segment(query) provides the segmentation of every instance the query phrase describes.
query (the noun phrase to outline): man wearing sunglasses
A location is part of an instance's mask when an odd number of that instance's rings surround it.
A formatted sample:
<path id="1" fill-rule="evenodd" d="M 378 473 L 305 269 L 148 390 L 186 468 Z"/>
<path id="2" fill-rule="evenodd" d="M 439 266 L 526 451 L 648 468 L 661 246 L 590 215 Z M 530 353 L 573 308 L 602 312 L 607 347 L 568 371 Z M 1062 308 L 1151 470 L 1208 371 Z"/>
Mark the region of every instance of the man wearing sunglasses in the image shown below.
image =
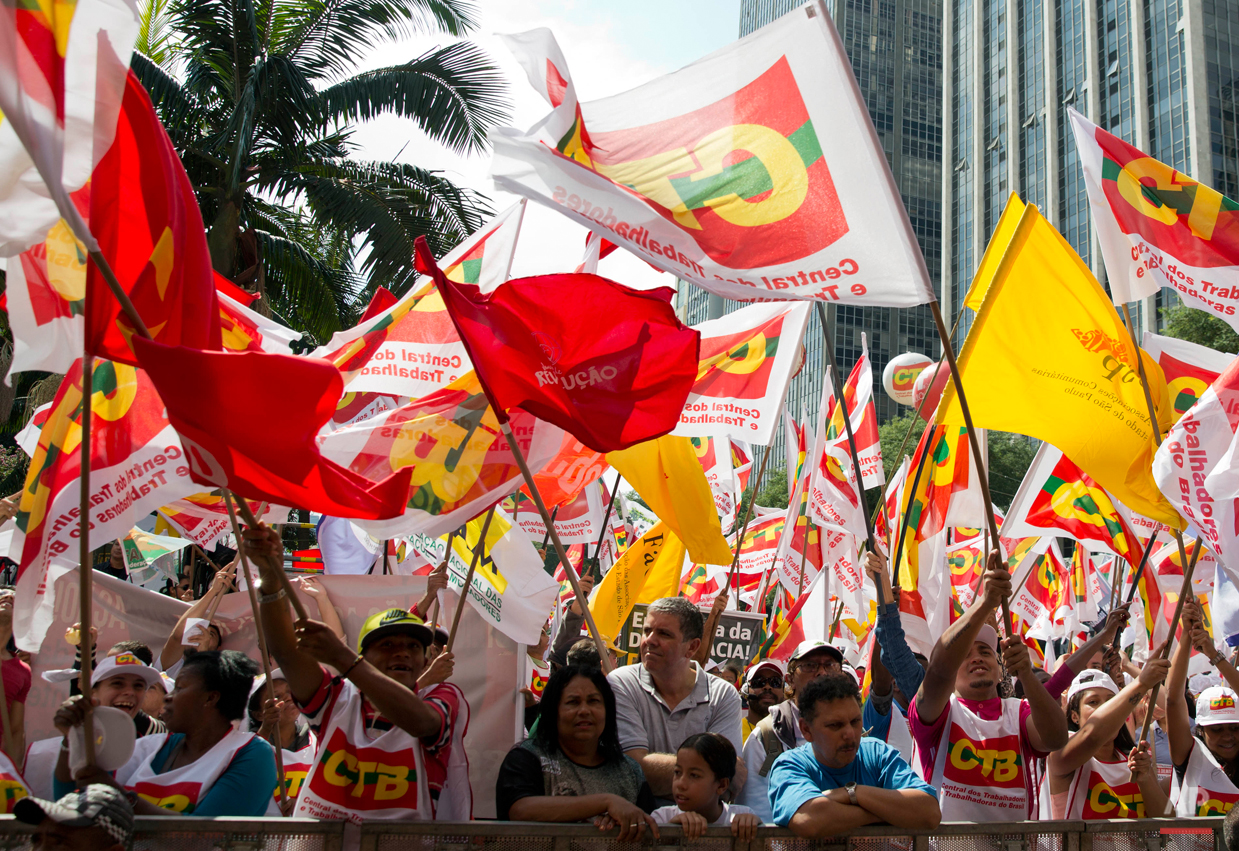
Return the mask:
<path id="1" fill-rule="evenodd" d="M 745 742 L 758 723 L 767 716 L 771 708 L 785 699 L 784 686 L 784 665 L 780 660 L 766 659 L 749 668 L 744 677 L 741 687 L 741 692 L 747 700 L 748 712 L 742 720 L 742 735 Z"/>
<path id="2" fill-rule="evenodd" d="M 772 812 L 769 797 L 769 774 L 775 760 L 781 753 L 806 743 L 800 728 L 800 716 L 796 700 L 805 687 L 817 677 L 842 671 L 843 655 L 839 649 L 823 641 L 811 640 L 801 643 L 789 661 L 788 674 L 793 691 L 792 697 L 770 707 L 765 718 L 759 720 L 744 745 L 742 755 L 748 769 L 748 779 L 739 797 L 738 803 L 751 808 L 766 824 L 772 821 Z"/>

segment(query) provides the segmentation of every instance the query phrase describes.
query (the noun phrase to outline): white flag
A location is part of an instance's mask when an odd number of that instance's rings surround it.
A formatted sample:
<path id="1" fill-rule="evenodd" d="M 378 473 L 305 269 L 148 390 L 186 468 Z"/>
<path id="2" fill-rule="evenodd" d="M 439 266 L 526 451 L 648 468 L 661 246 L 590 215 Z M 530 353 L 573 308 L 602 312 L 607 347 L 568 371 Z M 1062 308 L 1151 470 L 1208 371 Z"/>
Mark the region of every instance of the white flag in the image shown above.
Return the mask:
<path id="1" fill-rule="evenodd" d="M 744 301 L 799 298 L 904 308 L 935 300 L 930 279 L 885 156 L 837 31 L 821 3 L 812 3 L 677 72 L 606 100 L 582 104 L 554 36 L 545 28 L 504 38 L 534 86 L 552 105 L 551 113 L 524 133 L 508 127 L 491 135 L 495 151 L 491 174 L 499 188 L 550 206 L 663 270 L 725 297 Z"/>

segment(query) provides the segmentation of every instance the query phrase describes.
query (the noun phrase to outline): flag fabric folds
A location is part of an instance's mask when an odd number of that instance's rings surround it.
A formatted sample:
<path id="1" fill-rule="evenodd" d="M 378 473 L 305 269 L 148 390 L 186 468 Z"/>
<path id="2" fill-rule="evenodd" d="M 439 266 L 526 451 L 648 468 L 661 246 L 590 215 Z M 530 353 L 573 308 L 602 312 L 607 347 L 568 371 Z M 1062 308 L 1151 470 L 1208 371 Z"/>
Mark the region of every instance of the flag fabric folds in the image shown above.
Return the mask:
<path id="1" fill-rule="evenodd" d="M 160 506 L 201 490 L 192 480 L 182 445 L 164 413 L 164 404 L 148 375 L 127 365 L 100 360 L 93 364 L 90 397 L 91 411 L 90 548 L 123 536 L 137 521 Z M 20 647 L 37 653 L 53 617 L 55 580 L 79 563 L 79 521 L 83 391 L 81 361 L 72 365 L 61 384 L 39 437 L 22 492 L 9 554 L 18 563 L 17 598 L 14 608 L 14 635 Z"/>
<path id="2" fill-rule="evenodd" d="M 1159 488 L 1172 505 L 1197 529 L 1209 548 L 1227 565 L 1239 565 L 1239 529 L 1236 499 L 1239 495 L 1239 398 L 1239 359 L 1235 359 L 1203 395 L 1198 402 L 1184 414 L 1167 434 L 1154 459 L 1153 472 Z"/>
<path id="3" fill-rule="evenodd" d="M 399 516 L 407 502 L 411 472 L 399 471 L 374 482 L 322 456 L 315 442 L 316 435 L 333 414 L 343 388 L 339 371 L 323 360 L 252 352 L 235 354 L 166 346 L 135 336 L 134 348 L 166 405 L 168 416 L 181 437 L 194 481 L 213 487 L 227 487 L 243 498 L 256 498 L 341 517 L 375 519 Z"/>
<path id="4" fill-rule="evenodd" d="M 1239 203 L 1159 161 L 1097 126 L 1075 110 L 1067 108 L 1090 202 L 1091 216 L 1103 257 L 1113 302 L 1118 305 L 1152 296 L 1165 287 L 1172 288 L 1187 306 L 1201 309 L 1239 330 Z"/>
<path id="5" fill-rule="evenodd" d="M 811 305 L 785 302 L 751 305 L 717 319 L 692 326 L 702 335 L 696 378 L 674 433 L 698 438 L 722 433 L 752 443 L 767 445 L 774 436 L 779 413 L 791 379 L 801 362 L 800 351 Z"/>
<path id="6" fill-rule="evenodd" d="M 191 540 L 204 550 L 211 550 L 220 538 L 232 532 L 229 517 L 222 495 L 210 493 L 195 493 L 158 508 L 159 515 L 172 529 Z M 259 520 L 268 524 L 287 521 L 289 509 L 263 501 L 246 500 L 250 510 Z"/>
<path id="7" fill-rule="evenodd" d="M 710 489 L 690 438 L 667 435 L 608 455 L 607 459 L 686 547 L 693 562 L 704 564 L 731 564 L 732 552 L 721 532 L 721 525 Z"/>
<path id="8" fill-rule="evenodd" d="M 510 281 L 489 294 L 474 285 L 451 282 L 436 265 L 423 238 L 416 243 L 419 269 L 433 278 L 490 400 L 501 410 L 519 407 L 572 433 L 588 447 L 605 453 L 668 434 L 674 427 L 697 372 L 698 333 L 680 324 L 670 303 L 671 290 L 636 291 L 595 275 L 577 274 L 548 275 Z M 606 326 L 599 328 L 598 317 L 605 317 Z"/>
<path id="9" fill-rule="evenodd" d="M 454 529 L 516 490 L 523 479 L 514 456 L 474 372 L 470 372 L 446 388 L 319 438 L 322 455 L 366 480 L 381 481 L 401 471 L 411 476 L 402 502 L 403 514 L 398 510 L 384 518 L 359 519 L 360 526 L 379 539 L 420 532 L 435 536 Z M 512 433 L 521 444 L 532 470 L 552 459 L 563 432 L 519 409 L 510 412 Z"/>
<path id="10" fill-rule="evenodd" d="M 1134 511 L 1179 528 L 1182 520 L 1157 490 L 1150 473 L 1154 437 L 1136 358 L 1140 356 L 1104 291 L 1061 235 L 1031 205 L 1026 209 L 957 359 L 975 426 L 1032 435 L 1056 446 L 1111 494 Z M 1168 417 L 1169 403 L 1160 368 L 1147 355 L 1142 357 L 1159 417 Z M 953 381 L 947 385 L 937 411 L 936 423 L 961 425 L 965 422 Z"/>
<path id="11" fill-rule="evenodd" d="M 550 113 L 525 133 L 506 127 L 491 136 L 495 151 L 491 174 L 498 187 L 549 206 L 659 268 L 724 297 L 741 300 L 807 298 L 903 308 L 935 300 L 930 279 L 848 59 L 830 17 L 813 5 L 801 8 L 753 34 L 677 72 L 597 103 L 581 103 L 555 38 L 546 29 L 505 37 L 533 86 L 553 105 Z"/>
<path id="12" fill-rule="evenodd" d="M 1225 353 L 1188 341 L 1154 334 L 1146 331 L 1143 337 L 1143 348 L 1160 366 L 1165 377 L 1173 422 L 1177 422 L 1180 417 L 1198 401 L 1207 389 L 1229 365 L 1236 354 Z"/>
<path id="13" fill-rule="evenodd" d="M 134 582 L 141 583 L 150 578 L 160 566 L 156 563 L 161 557 L 181 550 L 190 545 L 190 541 L 186 539 L 155 534 L 135 528 L 121 539 L 123 557 L 126 570 Z M 164 570 L 170 579 L 175 579 L 175 571 Z"/>
<path id="14" fill-rule="evenodd" d="M 1028 537 L 1054 535 L 1070 537 L 1093 550 L 1099 549 L 1114 553 L 1134 565 L 1139 563 L 1143 550 L 1139 539 L 1130 526 L 1122 506 L 1116 503 L 1107 492 L 1060 451 L 1047 443 L 1043 443 L 1018 490 L 1002 525 L 1001 534 L 1005 537 Z"/>
<path id="15" fill-rule="evenodd" d="M 8 299 L 7 311 L 13 335 L 13 357 L 10 374 L 34 370 L 40 370 L 64 374 L 81 355 L 83 338 L 86 279 L 86 248 L 73 234 L 68 224 L 62 219 L 54 224 L 42 241 L 8 262 L 5 289 Z"/>
<path id="16" fill-rule="evenodd" d="M 87 183 L 97 160 L 109 146 L 116 124 L 129 63 L 139 28 L 138 4 L 129 0 L 78 0 L 74 2 L 17 2 L 5 4 L 0 12 L 0 255 L 12 256 L 41 241 L 58 219 L 68 217 L 73 233 L 85 234 L 81 213 L 69 196 Z"/>
<path id="17" fill-rule="evenodd" d="M 214 351 L 222 348 L 218 301 L 204 227 L 194 190 L 166 131 L 155 114 L 148 94 L 131 71 L 126 81 L 123 104 L 113 143 L 96 168 L 90 183 L 90 226 L 101 252 L 153 338 L 160 343 Z M 138 366 L 129 341 L 136 331 L 93 261 L 87 267 L 86 350 L 96 356 Z"/>
<path id="18" fill-rule="evenodd" d="M 634 605 L 640 602 L 651 602 L 661 596 L 677 596 L 686 549 L 666 523 L 660 523 L 633 543 L 607 574 L 596 590 L 590 608 L 599 631 L 613 639 L 618 636 Z"/>

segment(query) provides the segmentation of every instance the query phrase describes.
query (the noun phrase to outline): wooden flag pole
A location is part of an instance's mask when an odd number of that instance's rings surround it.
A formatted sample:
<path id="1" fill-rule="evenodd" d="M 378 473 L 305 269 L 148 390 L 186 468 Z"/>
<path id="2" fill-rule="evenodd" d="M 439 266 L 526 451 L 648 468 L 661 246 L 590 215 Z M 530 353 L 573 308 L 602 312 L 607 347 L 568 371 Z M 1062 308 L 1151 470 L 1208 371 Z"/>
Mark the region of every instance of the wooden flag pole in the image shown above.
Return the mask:
<path id="1" fill-rule="evenodd" d="M 1139 583 L 1145 570 L 1152 548 L 1153 543 L 1160 530 L 1160 526 L 1154 530 L 1150 538 L 1149 544 L 1145 551 L 1140 563 L 1132 578 L 1132 587 L 1128 594 L 1126 602 L 1130 603 L 1134 598 Z M 1192 563 L 1194 564 L 1196 559 L 1193 556 Z"/>
<path id="2" fill-rule="evenodd" d="M 285 592 L 296 614 L 298 620 L 308 620 L 308 613 L 296 594 L 281 564 L 277 574 L 277 579 Z M 238 498 L 234 503 L 246 524 L 253 528 L 257 528 L 260 524 L 244 498 Z M 242 545 L 240 540 L 237 540 L 239 551 Z M 227 494 L 227 489 L 220 489 L 223 493 Z"/>
<path id="3" fill-rule="evenodd" d="M 1148 410 L 1152 432 L 1157 446 L 1161 446 L 1162 438 L 1155 405 L 1141 355 L 1141 349 L 1128 306 L 1125 302 L 1122 306 L 1122 314 L 1133 346 L 1133 350 Z M 1169 636 L 1160 658 L 1167 659 L 1178 627 L 1185 598 L 1191 591 L 1192 580 L 1196 562 L 1194 557 L 1189 564 L 1181 530 L 1172 528 L 1171 530 L 1176 542 L 1180 557 L 1180 563 L 1185 565 L 1183 582 L 1170 626 Z M 1146 741 L 1153 718 L 1153 709 L 1161 686 L 1159 682 L 1150 692 L 1147 711 L 1138 742 Z M 1201 548 L 1199 540 L 1195 553 Z M 1133 591 L 1137 586 L 1137 579 L 1133 584 Z"/>
<path id="4" fill-rule="evenodd" d="M 444 558 L 435 570 L 441 570 L 446 571 L 448 562 L 451 555 L 454 539 L 457 534 L 457 530 L 452 530 L 448 536 L 446 544 Z M 440 604 L 439 595 L 436 593 L 432 608 L 426 623 L 433 628 L 437 621 Z"/>
<path id="5" fill-rule="evenodd" d="M 762 481 L 773 442 L 766 446 L 759 467 L 757 477 L 752 482 L 752 488 L 741 528 L 736 539 L 733 561 L 729 571 L 726 587 L 730 593 L 732 589 L 733 580 L 736 584 L 735 591 L 738 603 L 739 592 L 738 583 L 738 563 L 743 542 L 753 511 L 753 506 Z"/>
<path id="6" fill-rule="evenodd" d="M 241 545 L 241 532 L 234 508 L 230 493 L 224 489 L 223 496 L 233 531 L 238 543 L 238 555 L 246 582 L 254 620 L 266 684 L 267 698 L 274 704 L 276 699 L 265 633 L 262 624 L 256 590 L 248 560 Z M 273 747 L 277 771 L 277 778 L 280 794 L 281 806 L 286 805 L 288 800 L 279 728 L 277 721 Z"/>
<path id="7" fill-rule="evenodd" d="M 496 509 L 493 505 L 488 511 L 477 542 L 472 549 L 472 557 L 454 613 L 445 652 L 451 652 L 457 633 L 458 627 L 463 611 L 466 606 L 474 574 L 485 550 L 488 531 Z"/>
<path id="8" fill-rule="evenodd" d="M 836 394 L 843 416 L 847 441 L 854 468 L 858 497 L 863 500 L 865 491 L 855 438 L 848 409 L 845 390 L 847 379 L 840 374 L 836 360 L 833 342 L 827 328 L 827 318 L 825 308 L 821 301 L 816 301 L 815 305 L 822 328 L 823 345 L 827 352 L 829 367 L 839 388 Z M 873 520 L 865 510 L 866 528 L 866 548 L 871 552 L 875 550 L 873 531 Z M 880 585 L 877 590 L 879 607 L 884 605 Z M 828 412 L 828 416 L 834 412 Z"/>
<path id="9" fill-rule="evenodd" d="M 548 530 L 550 540 L 553 544 L 579 604 L 584 613 L 586 624 L 599 652 L 601 669 L 608 674 L 612 669 L 610 656 L 600 636 L 586 597 L 582 592 L 577 574 L 572 565 L 555 529 L 553 519 L 548 511 L 519 444 L 512 431 L 506 413 L 492 402 L 492 406 L 499 418 L 500 425 L 530 491 L 532 497 Z"/>
<path id="10" fill-rule="evenodd" d="M 936 300 L 929 303 L 955 387 L 977 470 L 986 513 L 986 520 L 996 549 L 1001 556 L 1002 546 L 994 514 L 986 464 L 982 455 L 959 372 L 952 342 L 946 328 L 939 304 Z M 1014 629 L 1011 625 L 1009 598 L 1004 597 L 1001 604 L 1004 624 L 1010 637 L 1015 635 Z M 1028 209 L 1034 209 L 1031 204 Z"/>
<path id="11" fill-rule="evenodd" d="M 79 541 L 79 608 L 81 663 L 79 682 L 80 693 L 86 697 L 83 723 L 86 767 L 95 766 L 95 740 L 91 696 L 92 692 L 93 644 L 91 631 L 93 608 L 93 569 L 89 536 L 90 520 L 91 428 L 93 372 L 93 357 L 84 351 L 82 359 L 81 435 Z M 24 756 L 11 751 L 12 733 L 6 698 L 0 693 L 0 705 L 4 710 L 4 735 L 5 749 L 16 763 Z"/>

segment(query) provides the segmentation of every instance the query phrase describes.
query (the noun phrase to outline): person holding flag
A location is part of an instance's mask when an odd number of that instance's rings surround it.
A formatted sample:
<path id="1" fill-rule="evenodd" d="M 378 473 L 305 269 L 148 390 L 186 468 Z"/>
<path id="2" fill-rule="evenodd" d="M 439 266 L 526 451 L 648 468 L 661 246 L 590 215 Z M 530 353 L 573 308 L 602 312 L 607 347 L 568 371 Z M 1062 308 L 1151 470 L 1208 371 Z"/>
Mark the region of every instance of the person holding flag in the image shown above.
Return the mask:
<path id="1" fill-rule="evenodd" d="M 885 558 L 875 550 L 865 555 L 865 570 L 871 575 L 884 603 L 878 607 L 875 629 L 875 640 L 871 662 L 871 689 L 863 707 L 866 735 L 880 739 L 896 748 L 904 760 L 910 762 L 912 758 L 913 742 L 906 715 L 911 698 L 920 688 L 928 660 L 912 651 L 907 643 L 899 613 L 899 602 L 890 583 Z"/>
<path id="2" fill-rule="evenodd" d="M 262 524 L 245 530 L 243 547 L 251 560 L 258 565 L 262 628 L 292 695 L 314 728 L 320 742 L 299 796 L 294 816 L 360 822 L 365 819 L 470 819 L 472 798 L 463 751 L 463 734 L 470 710 L 460 689 L 444 681 L 419 692 L 418 679 L 426 669 L 426 651 L 433 642 L 433 632 L 419 618 L 400 608 L 372 614 L 361 628 L 355 653 L 326 624 L 311 620 L 293 622 L 280 578 L 282 543 L 277 532 Z M 444 680 L 453 666 L 453 654 L 444 651 L 433 662 Z M 364 763 L 381 766 L 368 772 L 359 767 Z M 323 665 L 340 671 L 334 678 Z"/>
<path id="3" fill-rule="evenodd" d="M 1167 682 L 1166 731 L 1175 768 L 1169 801 L 1146 799 L 1146 807 L 1150 814 L 1160 816 L 1172 806 L 1177 817 L 1216 816 L 1231 810 L 1239 799 L 1239 672 L 1217 651 L 1203 625 L 1201 608 L 1194 597 L 1186 596 L 1182 611 L 1183 639 L 1176 648 Z M 1201 652 L 1224 678 L 1226 685 L 1207 688 L 1197 697 L 1194 736 L 1188 711 L 1186 685 L 1190 658 L 1193 648 Z"/>
<path id="4" fill-rule="evenodd" d="M 1026 820 L 1033 815 L 1036 796 L 1031 765 L 1067 744 L 1069 732 L 1064 712 L 1034 673 L 1027 646 L 1017 636 L 1000 639 L 989 621 L 1011 589 L 1011 576 L 1004 568 L 999 551 L 991 551 L 981 594 L 936 642 L 923 682 L 911 704 L 908 717 L 915 744 L 915 767 L 922 778 L 939 790 L 943 821 L 1005 822 Z M 1026 696 L 1023 700 L 998 696 L 1003 666 L 1020 680 Z M 993 753 L 982 760 L 978 754 Z"/>

